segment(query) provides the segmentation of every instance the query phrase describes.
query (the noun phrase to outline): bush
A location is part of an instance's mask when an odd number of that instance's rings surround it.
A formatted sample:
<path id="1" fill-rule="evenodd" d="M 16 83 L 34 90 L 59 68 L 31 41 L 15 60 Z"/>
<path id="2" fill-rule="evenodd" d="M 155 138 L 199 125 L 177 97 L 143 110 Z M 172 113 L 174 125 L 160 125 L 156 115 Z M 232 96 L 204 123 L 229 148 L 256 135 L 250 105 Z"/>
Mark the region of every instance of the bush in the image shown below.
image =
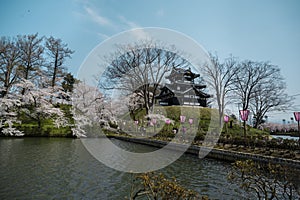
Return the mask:
<path id="1" fill-rule="evenodd" d="M 279 165 L 276 165 L 268 163 L 258 163 L 251 160 L 244 161 L 236 161 L 233 165 L 232 169 L 228 176 L 229 181 L 233 183 L 240 183 L 240 187 L 247 192 L 251 192 L 256 195 L 256 199 L 299 199 L 300 196 L 297 192 L 297 183 L 295 180 L 299 180 L 298 171 L 294 169 Z"/>
<path id="2" fill-rule="evenodd" d="M 109 122 L 109 126 L 112 128 L 117 129 L 118 127 L 118 125 L 110 121 Z"/>
<path id="3" fill-rule="evenodd" d="M 139 174 L 134 177 L 131 187 L 130 195 L 129 199 L 140 199 L 140 197 L 144 197 L 148 199 L 204 199 L 209 199 L 205 196 L 201 197 L 198 193 L 192 190 L 187 189 L 178 184 L 177 180 L 175 178 L 171 179 L 167 179 L 163 174 L 147 173 Z"/>

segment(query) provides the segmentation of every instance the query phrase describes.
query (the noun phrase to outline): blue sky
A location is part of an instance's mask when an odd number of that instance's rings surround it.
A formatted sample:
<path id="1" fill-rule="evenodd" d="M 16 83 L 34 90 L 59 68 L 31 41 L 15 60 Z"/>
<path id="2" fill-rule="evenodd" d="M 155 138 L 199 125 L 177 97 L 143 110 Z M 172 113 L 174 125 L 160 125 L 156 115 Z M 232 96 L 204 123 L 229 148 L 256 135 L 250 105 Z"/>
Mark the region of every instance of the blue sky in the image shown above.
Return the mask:
<path id="1" fill-rule="evenodd" d="M 288 86 L 287 90 L 290 95 L 300 94 L 300 0 L 256 0 L 251 1 L 241 0 L 191 0 L 187 1 L 179 0 L 86 0 L 54 0 L 50 1 L 42 0 L 0 0 L 0 36 L 15 36 L 19 34 L 32 34 L 38 32 L 40 36 L 53 36 L 62 39 L 71 49 L 75 50 L 72 60 L 68 61 L 69 70 L 75 75 L 84 59 L 93 48 L 107 38 L 123 31 L 140 27 L 159 27 L 172 29 L 183 33 L 191 37 L 203 46 L 207 51 L 215 52 L 223 59 L 231 54 L 240 59 L 249 59 L 259 61 L 268 61 L 279 66 Z M 292 110 L 287 114 L 273 113 L 270 119 L 290 119 Z M 295 103 L 300 112 L 300 96 L 298 96 Z"/>

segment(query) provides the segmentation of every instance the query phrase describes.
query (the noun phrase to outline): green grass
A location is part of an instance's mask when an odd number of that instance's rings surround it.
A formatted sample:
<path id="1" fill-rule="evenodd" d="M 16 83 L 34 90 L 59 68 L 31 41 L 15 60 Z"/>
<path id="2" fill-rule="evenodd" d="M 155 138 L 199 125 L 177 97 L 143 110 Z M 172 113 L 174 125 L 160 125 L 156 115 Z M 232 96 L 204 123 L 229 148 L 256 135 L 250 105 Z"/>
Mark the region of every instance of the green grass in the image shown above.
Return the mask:
<path id="1" fill-rule="evenodd" d="M 19 130 L 24 132 L 25 136 L 36 137 L 40 137 L 38 136 L 45 137 L 72 137 L 72 132 L 70 127 L 62 127 L 58 128 L 53 125 L 42 125 L 41 129 L 39 129 L 37 124 L 16 124 L 15 127 Z"/>
<path id="2" fill-rule="evenodd" d="M 187 128 L 187 134 L 191 131 L 197 131 L 196 135 L 195 140 L 203 140 L 209 128 L 214 129 L 218 128 L 217 120 L 213 122 L 211 122 L 212 115 L 215 111 L 215 115 L 218 111 L 216 109 L 196 107 L 174 106 L 158 106 L 154 108 L 154 114 L 162 114 L 175 122 L 171 125 L 166 125 L 164 121 L 159 122 L 156 126 L 156 131 L 159 133 L 154 137 L 170 138 L 174 137 L 173 128 L 177 128 L 178 129 L 183 126 Z M 135 116 L 131 116 L 127 115 L 123 119 L 129 120 L 135 119 L 139 121 L 138 127 L 132 123 L 131 127 L 131 131 L 139 130 L 142 125 L 146 130 L 145 134 L 154 133 L 154 127 L 147 127 L 147 121 L 145 117 L 145 110 L 140 110 L 135 113 Z M 226 130 L 225 124 L 223 127 L 221 136 L 224 137 L 229 136 L 232 138 L 243 138 L 243 129 L 237 121 L 233 121 L 231 129 L 227 123 L 228 128 Z M 252 128 L 249 126 L 247 126 L 247 137 L 256 137 L 263 136 L 269 134 L 267 132 Z M 186 123 L 180 123 L 180 115 L 186 116 Z M 188 122 L 189 118 L 193 118 L 194 122 L 191 127 Z"/>
<path id="3" fill-rule="evenodd" d="M 45 137 L 72 137 L 72 134 L 71 127 L 59 127 L 54 126 L 52 118 L 48 118 L 41 120 L 41 128 L 38 127 L 38 122 L 32 118 L 28 117 L 25 113 L 19 113 L 18 118 L 18 120 L 22 123 L 20 124 L 17 123 L 13 126 L 19 130 L 24 132 L 25 136 L 40 137 L 38 136 Z M 70 109 L 71 109 L 71 105 L 59 104 L 55 106 L 61 109 L 65 116 L 68 121 L 69 124 L 74 124 L 74 120 L 72 117 Z"/>

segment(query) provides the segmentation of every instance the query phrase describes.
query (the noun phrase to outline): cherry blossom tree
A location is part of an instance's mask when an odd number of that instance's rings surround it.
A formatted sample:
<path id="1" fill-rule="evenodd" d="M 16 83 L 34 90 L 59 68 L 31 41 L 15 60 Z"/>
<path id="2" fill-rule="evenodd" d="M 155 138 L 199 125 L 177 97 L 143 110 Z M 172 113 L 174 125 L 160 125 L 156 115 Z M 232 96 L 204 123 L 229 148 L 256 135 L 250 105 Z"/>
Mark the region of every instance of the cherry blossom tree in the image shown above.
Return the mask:
<path id="1" fill-rule="evenodd" d="M 31 81 L 23 79 L 19 84 L 17 84 L 18 87 L 23 88 L 24 94 L 19 94 L 19 98 L 22 103 L 21 111 L 28 117 L 33 120 L 37 122 L 39 130 L 40 129 L 41 130 L 43 120 L 51 118 L 56 126 L 58 127 L 67 125 L 67 121 L 64 117 L 64 113 L 58 108 L 55 107 L 51 100 L 51 97 L 53 97 L 52 88 L 39 88 L 34 85 Z"/>
<path id="2" fill-rule="evenodd" d="M 73 53 L 62 40 L 51 37 L 47 38 L 41 37 L 37 34 L 19 35 L 13 38 L 5 37 L 0 37 L 0 128 L 0 134 L 11 135 L 23 135 L 14 126 L 18 123 L 24 122 L 23 117 L 30 119 L 29 122 L 36 122 L 41 131 L 43 121 L 50 119 L 53 121 L 54 125 L 58 127 L 70 125 L 68 121 L 65 117 L 63 112 L 59 108 L 61 104 L 70 104 L 70 101 L 64 101 L 65 99 L 69 100 L 70 93 L 72 92 L 72 86 L 75 81 L 71 74 L 67 75 L 66 74 L 65 61 Z M 65 82 L 61 78 L 66 75 Z"/>
<path id="3" fill-rule="evenodd" d="M 73 89 L 72 98 L 72 114 L 75 121 L 75 125 L 72 129 L 74 136 L 79 137 L 85 137 L 90 134 L 93 134 L 87 132 L 88 128 L 86 127 L 96 127 L 100 128 L 101 124 L 107 125 L 108 121 L 104 111 L 105 110 L 104 97 L 97 87 L 93 87 L 88 85 L 83 82 L 78 82 L 80 83 L 75 84 Z"/>
<path id="4" fill-rule="evenodd" d="M 13 126 L 14 123 L 19 123 L 21 122 L 17 120 L 17 114 L 15 111 L 15 109 L 16 107 L 21 105 L 21 102 L 17 99 L 15 98 L 11 95 L 6 95 L 6 96 L 0 99 L 0 134 L 2 134 L 8 136 L 23 136 L 24 134 L 23 132 L 18 130 L 14 127 Z"/>

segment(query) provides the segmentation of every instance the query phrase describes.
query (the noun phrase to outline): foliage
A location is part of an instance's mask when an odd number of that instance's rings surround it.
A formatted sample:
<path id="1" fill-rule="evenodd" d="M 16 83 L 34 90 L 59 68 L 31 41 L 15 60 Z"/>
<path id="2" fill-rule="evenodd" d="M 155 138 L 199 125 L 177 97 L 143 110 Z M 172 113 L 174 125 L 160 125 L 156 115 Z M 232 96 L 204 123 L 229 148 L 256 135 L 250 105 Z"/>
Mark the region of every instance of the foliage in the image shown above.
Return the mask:
<path id="1" fill-rule="evenodd" d="M 43 118 L 41 120 L 41 125 L 39 128 L 38 122 L 34 119 L 23 112 L 20 112 L 18 116 L 18 121 L 23 122 L 21 123 L 14 123 L 13 126 L 16 129 L 20 131 L 25 135 L 23 136 L 38 137 L 40 136 L 45 137 L 72 137 L 72 132 L 71 127 L 74 122 L 70 111 L 71 107 L 70 105 L 62 104 L 56 104 L 58 105 L 53 105 L 56 109 L 60 109 L 64 116 L 64 121 L 60 121 L 60 123 L 64 122 L 63 126 L 57 126 L 53 123 L 53 119 L 49 117 Z"/>
<path id="2" fill-rule="evenodd" d="M 62 85 L 63 91 L 66 93 L 64 94 L 68 94 L 65 98 L 68 100 L 70 100 L 71 93 L 73 92 L 74 84 L 76 83 L 76 79 L 74 77 L 71 73 L 68 73 L 63 79 Z"/>
<path id="3" fill-rule="evenodd" d="M 257 199 L 264 199 L 268 200 L 275 199 L 295 199 L 300 197 L 297 191 L 296 180 L 300 181 L 299 174 L 296 170 L 292 169 L 279 165 L 259 163 L 256 163 L 251 160 L 244 161 L 236 161 L 233 165 L 233 170 L 229 173 L 228 178 L 231 182 L 239 182 L 241 183 L 240 187 L 248 192 L 255 192 Z"/>
<path id="4" fill-rule="evenodd" d="M 33 137 L 74 137 L 71 129 L 69 126 L 65 127 L 59 127 L 59 128 L 51 124 L 45 124 L 44 122 L 42 128 L 38 128 L 38 126 L 37 124 L 33 124 L 27 123 L 25 124 L 16 124 L 14 125 L 16 128 L 24 133 L 24 136 Z"/>
<path id="5" fill-rule="evenodd" d="M 140 197 L 147 197 L 147 199 L 157 200 L 160 199 L 164 200 L 171 199 L 187 199 L 185 200 L 192 199 L 207 199 L 209 198 L 205 197 L 200 198 L 199 194 L 198 194 L 194 191 L 185 188 L 178 184 L 177 180 L 174 178 L 171 180 L 166 179 L 164 175 L 163 174 L 149 173 L 143 173 L 145 174 L 140 174 L 136 175 L 133 181 L 131 188 L 130 199 L 132 200 L 136 199 Z"/>

